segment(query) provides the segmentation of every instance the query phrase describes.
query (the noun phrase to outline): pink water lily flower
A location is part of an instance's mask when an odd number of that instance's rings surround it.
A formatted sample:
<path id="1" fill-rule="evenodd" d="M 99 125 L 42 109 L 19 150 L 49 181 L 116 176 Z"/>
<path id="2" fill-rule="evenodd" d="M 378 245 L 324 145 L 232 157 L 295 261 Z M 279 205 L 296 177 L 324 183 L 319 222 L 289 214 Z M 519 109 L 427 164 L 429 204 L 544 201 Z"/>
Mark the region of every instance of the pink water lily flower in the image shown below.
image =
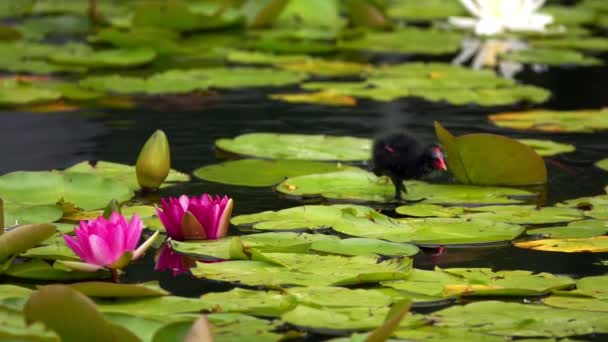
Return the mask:
<path id="1" fill-rule="evenodd" d="M 233 207 L 233 200 L 226 196 L 220 197 L 216 195 L 213 197 L 208 194 L 190 197 L 183 195 L 178 198 L 161 199 L 161 208 L 156 209 L 157 214 L 164 226 L 168 234 L 172 239 L 180 241 L 187 239 L 217 239 L 226 236 Z"/>
<path id="2" fill-rule="evenodd" d="M 95 270 L 104 267 L 112 269 L 120 269 L 127 265 L 130 261 L 138 258 L 144 254 L 146 249 L 152 244 L 159 234 L 155 234 L 138 248 L 136 248 L 141 236 L 143 224 L 137 214 L 133 215 L 129 223 L 121 214 L 114 212 L 109 219 L 101 216 L 96 219 L 80 222 L 79 227 L 74 230 L 75 237 L 68 235 L 63 235 L 64 240 L 69 248 L 86 263 L 90 266 L 90 270 Z M 63 262 L 71 266 L 77 266 L 72 262 Z"/>

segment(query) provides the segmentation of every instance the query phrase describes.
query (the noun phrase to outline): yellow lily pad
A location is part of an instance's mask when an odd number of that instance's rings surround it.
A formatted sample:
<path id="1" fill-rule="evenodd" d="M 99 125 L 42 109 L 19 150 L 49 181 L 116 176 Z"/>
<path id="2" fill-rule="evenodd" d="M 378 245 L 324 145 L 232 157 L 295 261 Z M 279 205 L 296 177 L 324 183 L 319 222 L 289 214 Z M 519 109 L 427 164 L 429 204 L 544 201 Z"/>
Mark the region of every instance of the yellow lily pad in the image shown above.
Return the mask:
<path id="1" fill-rule="evenodd" d="M 497 126 L 521 130 L 529 130 L 547 132 L 591 132 L 608 129 L 608 108 L 597 110 L 554 111 L 542 109 L 524 112 L 511 112 L 494 114 L 489 116 L 489 120 Z"/>
<path id="2" fill-rule="evenodd" d="M 270 95 L 270 99 L 279 100 L 291 103 L 309 103 L 336 106 L 354 106 L 357 104 L 357 100 L 351 96 L 341 94 L 331 89 L 311 93 L 275 94 Z"/>
<path id="3" fill-rule="evenodd" d="M 608 252 L 608 236 L 597 236 L 599 237 L 583 238 L 559 239 L 547 239 L 523 242 L 515 243 L 516 247 L 536 250 L 541 251 L 546 251 L 570 253 L 586 252 L 597 253 L 601 253 Z"/>

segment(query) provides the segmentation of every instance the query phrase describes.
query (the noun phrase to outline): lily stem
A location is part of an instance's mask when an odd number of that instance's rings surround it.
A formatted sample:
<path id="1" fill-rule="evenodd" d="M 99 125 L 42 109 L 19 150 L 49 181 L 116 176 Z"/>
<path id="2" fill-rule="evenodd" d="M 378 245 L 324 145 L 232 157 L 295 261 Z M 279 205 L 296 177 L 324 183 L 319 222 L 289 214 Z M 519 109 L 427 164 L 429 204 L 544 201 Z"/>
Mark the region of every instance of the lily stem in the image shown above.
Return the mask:
<path id="1" fill-rule="evenodd" d="M 112 281 L 115 283 L 120 283 L 120 278 L 119 271 L 116 269 L 112 269 L 110 270 L 112 277 Z"/>

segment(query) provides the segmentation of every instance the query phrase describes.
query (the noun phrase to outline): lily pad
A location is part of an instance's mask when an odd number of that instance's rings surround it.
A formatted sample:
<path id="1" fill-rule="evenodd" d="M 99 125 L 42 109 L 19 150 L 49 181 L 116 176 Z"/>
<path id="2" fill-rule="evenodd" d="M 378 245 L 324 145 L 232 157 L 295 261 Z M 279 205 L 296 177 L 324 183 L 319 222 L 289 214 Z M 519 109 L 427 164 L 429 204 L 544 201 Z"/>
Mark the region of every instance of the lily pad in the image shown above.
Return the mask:
<path id="1" fill-rule="evenodd" d="M 14 42 L 0 42 L 0 49 L 4 52 L 2 60 L 0 60 L 0 69 L 12 72 L 22 72 L 40 74 L 49 74 L 61 72 L 81 73 L 87 69 L 80 67 L 53 64 L 46 60 L 50 54 L 56 53 L 58 49 L 68 48 L 73 49 L 78 49 L 85 48 L 85 45 L 72 43 L 63 45 L 58 45 L 37 43 L 21 41 Z"/>
<path id="2" fill-rule="evenodd" d="M 276 187 L 277 191 L 287 195 L 301 197 L 319 197 L 338 200 L 353 200 L 386 203 L 394 202 L 394 188 L 388 179 L 376 177 L 373 173 L 359 171 L 348 171 L 302 176 L 289 178 Z M 405 181 L 408 192 L 403 198 L 410 201 L 421 201 L 425 203 L 472 204 L 500 204 L 521 202 L 513 197 L 529 197 L 534 195 L 526 190 L 506 188 L 463 185 L 432 184 L 419 181 Z"/>
<path id="3" fill-rule="evenodd" d="M 432 326 L 413 329 L 407 329 L 397 330 L 394 335 L 398 338 L 412 341 L 449 342 L 473 341 L 480 342 L 504 342 L 505 338 L 498 336 L 494 336 L 489 333 L 485 334 L 464 329 L 454 328 L 440 328 Z M 550 340 L 541 340 L 545 342 L 554 342 Z M 530 340 L 523 340 L 521 341 L 534 342 Z"/>
<path id="4" fill-rule="evenodd" d="M 473 208 L 471 213 L 460 216 L 464 217 L 484 219 L 501 222 L 520 224 L 542 224 L 566 222 L 580 220 L 584 218 L 582 211 L 574 208 L 552 207 L 544 207 L 540 208 L 530 205 L 525 206 L 517 205 L 510 206 L 488 206 Z"/>
<path id="5" fill-rule="evenodd" d="M 367 32 L 360 37 L 349 40 L 341 40 L 337 43 L 339 48 L 345 50 L 351 50 L 368 51 L 382 53 L 436 54 L 445 54 L 457 51 L 460 47 L 460 43 L 463 37 L 462 33 L 433 29 L 423 29 L 411 27 L 406 27 L 390 32 L 377 32 L 373 31 Z"/>
<path id="6" fill-rule="evenodd" d="M 328 287 L 313 287 L 294 287 L 286 289 L 287 294 L 294 297 L 298 303 L 313 307 L 386 307 L 392 303 L 392 298 L 374 289 L 352 289 L 332 286 Z"/>
<path id="7" fill-rule="evenodd" d="M 514 62 L 532 64 L 540 64 L 554 66 L 572 65 L 581 66 L 590 66 L 603 64 L 602 60 L 594 57 L 587 56 L 575 50 L 550 49 L 538 48 L 529 49 L 509 52 L 505 54 L 500 54 L 500 59 Z"/>
<path id="8" fill-rule="evenodd" d="M 249 314 L 261 316 L 267 316 L 276 317 L 296 306 L 295 298 L 290 295 L 286 295 L 277 291 L 258 291 L 236 288 L 227 292 L 213 293 L 209 293 L 202 296 L 201 299 L 209 304 L 213 311 L 222 312 L 232 312 Z"/>
<path id="9" fill-rule="evenodd" d="M 104 313 L 123 313 L 133 315 L 164 315 L 168 316 L 180 313 L 193 313 L 198 312 L 204 309 L 209 309 L 210 305 L 204 301 L 198 298 L 191 298 L 172 296 L 158 296 L 154 297 L 124 298 L 119 300 L 109 299 L 97 299 L 96 303 L 99 310 Z"/>
<path id="10" fill-rule="evenodd" d="M 438 205 L 432 204 L 415 204 L 411 205 L 406 205 L 400 206 L 395 209 L 396 213 L 406 216 L 417 217 L 457 217 L 466 212 L 466 208 L 462 207 L 446 207 Z"/>
<path id="11" fill-rule="evenodd" d="M 58 91 L 50 89 L 35 87 L 30 85 L 2 80 L 0 80 L 0 106 L 15 106 L 36 103 L 47 102 L 56 100 L 62 97 L 62 93 Z"/>
<path id="12" fill-rule="evenodd" d="M 546 305 L 553 307 L 570 309 L 586 311 L 599 312 L 608 312 L 608 299 L 602 299 L 582 297 L 570 296 L 563 296 L 555 295 L 544 299 L 542 302 Z"/>
<path id="13" fill-rule="evenodd" d="M 280 63 L 276 66 L 281 69 L 299 72 L 320 76 L 336 77 L 337 76 L 358 76 L 371 69 L 372 67 L 368 65 L 351 62 L 326 60 L 318 58 L 311 58 L 304 60 L 296 60 Z"/>
<path id="14" fill-rule="evenodd" d="M 242 159 L 202 167 L 195 170 L 194 175 L 199 178 L 209 181 L 227 184 L 246 186 L 268 186 L 280 183 L 286 178 L 296 176 L 340 171 L 343 170 L 352 170 L 356 168 L 338 163 L 325 163 L 302 160 L 272 160 L 250 159 Z"/>
<path id="15" fill-rule="evenodd" d="M 57 265 L 52 265 L 40 259 L 33 259 L 24 263 L 14 263 L 6 270 L 5 274 L 11 277 L 24 279 L 50 281 L 71 281 L 108 278 L 110 277 L 110 273 L 106 271 L 102 270 L 95 272 L 80 272 L 61 267 Z"/>
<path id="16" fill-rule="evenodd" d="M 90 174 L 73 172 L 59 172 L 55 171 L 45 172 L 37 172 L 17 171 L 0 176 L 0 197 L 17 204 L 40 205 L 56 204 L 61 201 L 72 204 L 85 210 L 104 208 L 113 198 L 120 202 L 129 200 L 134 193 L 125 185 L 109 179 Z"/>
<path id="17" fill-rule="evenodd" d="M 233 153 L 263 158 L 286 159 L 348 161 L 360 161 L 369 159 L 371 155 L 371 140 L 362 138 L 320 135 L 279 134 L 267 133 L 251 133 L 238 136 L 232 139 L 220 139 L 215 142 L 217 148 Z"/>
<path id="18" fill-rule="evenodd" d="M 582 252 L 601 253 L 608 252 L 608 236 L 595 236 L 597 237 L 585 238 L 553 239 L 536 240 L 524 242 L 515 243 L 516 247 L 536 250 L 541 251 L 545 251 L 569 253 L 578 253 Z"/>
<path id="19" fill-rule="evenodd" d="M 413 256 L 419 252 L 419 248 L 414 245 L 409 244 L 395 243 L 385 241 L 376 239 L 360 238 L 347 238 L 349 239 L 333 240 L 324 240 L 313 242 L 311 246 L 311 249 L 318 252 L 351 256 L 362 255 L 404 256 Z"/>
<path id="20" fill-rule="evenodd" d="M 306 78 L 304 74 L 290 71 L 267 68 L 254 68 L 237 67 L 233 68 L 215 68 L 182 70 L 178 69 L 170 70 L 152 75 L 146 78 L 117 75 L 97 76 L 90 76 L 80 81 L 81 86 L 95 90 L 122 94 L 137 93 L 153 94 L 188 93 L 197 90 L 205 90 L 211 88 L 227 89 L 234 88 L 283 86 L 298 83 Z"/>
<path id="21" fill-rule="evenodd" d="M 595 166 L 603 170 L 608 171 L 608 158 L 604 159 L 603 159 L 595 163 Z"/>
<path id="22" fill-rule="evenodd" d="M 109 297 L 113 298 L 124 297 L 154 297 L 168 295 L 169 293 L 158 286 L 158 284 L 122 284 L 102 282 L 81 282 L 79 283 L 75 283 L 68 285 L 72 288 L 90 297 Z"/>
<path id="23" fill-rule="evenodd" d="M 512 303 L 493 301 L 484 301 L 469 304 L 464 306 L 456 306 L 433 313 L 429 318 L 433 319 L 435 326 L 466 328 L 471 331 L 489 333 L 495 335 L 519 337 L 563 337 L 608 332 L 607 314 L 602 313 L 563 309 L 556 309 L 541 305 Z"/>
<path id="24" fill-rule="evenodd" d="M 57 205 L 35 205 L 33 206 L 8 203 L 4 203 L 4 222 L 6 226 L 11 226 L 19 224 L 47 223 L 59 220 L 63 215 L 63 210 Z"/>
<path id="25" fill-rule="evenodd" d="M 527 139 L 518 139 L 518 141 L 527 145 L 533 148 L 539 155 L 544 157 L 557 155 L 557 154 L 573 152 L 575 151 L 575 146 L 570 144 L 561 143 L 555 142 L 551 140 Z"/>
<path id="26" fill-rule="evenodd" d="M 426 0 L 422 2 L 416 1 L 412 1 L 390 2 L 387 11 L 387 15 L 392 18 L 399 19 L 403 19 L 413 21 L 417 21 L 441 19 L 446 19 L 452 16 L 461 16 L 466 14 L 466 10 L 461 4 L 448 0 Z"/>
<path id="27" fill-rule="evenodd" d="M 348 330 L 369 330 L 381 326 L 389 310 L 387 307 L 379 308 L 354 307 L 348 308 L 316 308 L 303 305 L 298 305 L 296 308 L 286 313 L 281 317 L 282 321 L 289 323 L 301 328 L 313 329 L 318 332 L 326 332 Z M 417 315 L 407 315 L 400 324 L 401 327 L 409 327 L 423 324 L 422 317 Z"/>
<path id="28" fill-rule="evenodd" d="M 80 49 L 72 51 L 64 49 L 64 51 L 50 55 L 49 60 L 57 64 L 79 66 L 89 68 L 127 68 L 144 65 L 153 61 L 156 57 L 156 51 L 149 49 L 114 49 L 97 51 Z"/>
<path id="29" fill-rule="evenodd" d="M 608 51 L 608 39 L 601 37 L 562 37 L 558 38 L 535 39 L 530 42 L 532 46 L 541 48 L 560 49 L 571 49 L 589 51 Z"/>
<path id="30" fill-rule="evenodd" d="M 239 237 L 242 243 L 247 247 L 254 248 L 260 252 L 283 253 L 308 253 L 311 244 L 318 241 L 335 240 L 340 239 L 336 236 L 320 234 L 314 234 L 287 232 L 271 232 L 255 234 L 243 235 Z M 232 237 L 215 240 L 195 241 L 177 242 L 179 241 L 171 241 L 172 247 L 178 252 L 199 257 L 207 258 L 230 259 L 229 249 L 232 242 Z"/>
<path id="31" fill-rule="evenodd" d="M 2 323 L 0 326 L 0 338 L 9 341 L 26 341 L 49 342 L 57 342 L 61 341 L 58 335 L 53 331 L 47 328 L 40 322 L 32 324 L 27 324 L 21 312 L 4 306 L 0 306 L 0 319 Z"/>
<path id="32" fill-rule="evenodd" d="M 593 110 L 560 111 L 544 110 L 542 109 L 523 112 L 500 113 L 489 116 L 490 121 L 496 125 L 502 127 L 524 130 L 530 130 L 546 132 L 592 132 L 608 129 L 608 109 Z"/>
<path id="33" fill-rule="evenodd" d="M 458 181 L 465 184 L 492 185 L 522 185 L 543 184 L 547 183 L 547 172 L 544 161 L 532 148 L 508 137 L 493 134 L 479 133 L 468 134 L 456 137 L 435 121 L 435 131 L 447 155 L 448 168 Z"/>
<path id="34" fill-rule="evenodd" d="M 382 280 L 404 279 L 411 266 L 410 259 L 393 260 L 378 262 L 377 258 L 362 256 L 355 257 L 327 256 L 300 254 L 276 253 L 266 253 L 265 255 L 281 262 L 289 267 L 284 267 L 260 261 L 227 261 L 219 263 L 198 263 L 196 268 L 191 269 L 192 274 L 197 277 L 233 282 L 254 286 L 261 285 L 269 287 L 277 287 L 283 285 L 318 286 L 337 285 L 348 285 L 384 281 Z M 329 268 L 332 272 L 328 273 Z"/>
<path id="35" fill-rule="evenodd" d="M 136 190 L 140 188 L 136 177 L 135 166 L 128 165 L 104 161 L 97 161 L 93 163 L 84 161 L 71 166 L 64 171 L 68 172 L 89 173 L 104 177 L 109 178 L 127 185 L 130 189 Z M 190 181 L 190 175 L 171 169 L 167 177 L 161 186 L 161 188 L 171 186 L 173 183 L 186 182 Z"/>
<path id="36" fill-rule="evenodd" d="M 330 89 L 316 92 L 308 93 L 271 94 L 270 99 L 279 100 L 291 103 L 309 103 L 322 105 L 339 106 L 354 106 L 357 104 L 357 100 L 353 96 L 343 95 Z"/>
<path id="37" fill-rule="evenodd" d="M 604 275 L 602 276 L 595 276 L 585 277 L 577 280 L 576 283 L 577 288 L 576 293 L 603 299 L 608 299 L 608 287 L 606 286 L 608 283 L 608 276 Z"/>
<path id="38" fill-rule="evenodd" d="M 63 341 L 74 341 L 94 339 L 101 341 L 111 341 L 115 340 L 126 341 L 138 341 L 137 337 L 130 331 L 107 321 L 96 308 L 94 303 L 86 296 L 64 285 L 49 285 L 41 288 L 30 297 L 24 308 L 24 315 L 27 322 L 41 321 L 48 327 L 56 331 Z M 61 315 L 57 315 L 56 310 L 59 306 L 65 310 Z"/>
<path id="39" fill-rule="evenodd" d="M 533 235 L 539 234 L 544 238 L 562 239 L 563 238 L 589 238 L 604 235 L 608 232 L 608 221 L 600 220 L 582 220 L 569 223 L 567 226 L 551 227 L 528 230 L 526 234 Z"/>

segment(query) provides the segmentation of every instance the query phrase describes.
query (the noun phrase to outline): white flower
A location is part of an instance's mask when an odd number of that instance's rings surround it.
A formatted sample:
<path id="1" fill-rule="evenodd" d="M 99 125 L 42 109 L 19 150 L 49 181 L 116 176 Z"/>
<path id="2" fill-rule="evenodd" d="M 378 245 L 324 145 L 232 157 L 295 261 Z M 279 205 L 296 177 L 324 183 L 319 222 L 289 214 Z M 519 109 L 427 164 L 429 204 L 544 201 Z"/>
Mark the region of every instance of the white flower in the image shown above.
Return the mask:
<path id="1" fill-rule="evenodd" d="M 449 22 L 456 27 L 465 28 L 474 28 L 477 35 L 493 35 L 502 33 L 506 31 L 545 31 L 546 26 L 553 22 L 553 16 L 535 12 L 544 4 L 546 0 L 459 0 L 475 18 L 453 17 L 449 17 Z"/>

